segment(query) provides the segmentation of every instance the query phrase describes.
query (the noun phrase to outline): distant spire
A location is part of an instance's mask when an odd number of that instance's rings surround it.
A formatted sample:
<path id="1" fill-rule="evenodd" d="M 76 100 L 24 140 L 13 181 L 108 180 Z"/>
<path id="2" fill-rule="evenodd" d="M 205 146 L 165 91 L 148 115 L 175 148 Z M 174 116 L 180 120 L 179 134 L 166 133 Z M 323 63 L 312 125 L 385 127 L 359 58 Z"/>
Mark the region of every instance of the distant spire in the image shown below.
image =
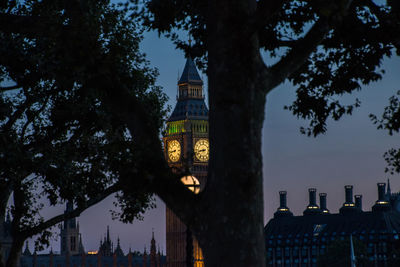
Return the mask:
<path id="1" fill-rule="evenodd" d="M 82 253 L 80 254 L 84 253 L 84 249 L 82 241 L 82 236 L 83 235 L 79 234 L 79 253 Z"/>
<path id="2" fill-rule="evenodd" d="M 8 210 L 7 213 L 6 217 L 6 221 L 7 223 L 11 223 L 11 219 L 10 210 Z"/>
<path id="3" fill-rule="evenodd" d="M 110 241 L 109 226 L 108 225 L 107 228 L 107 241 Z"/>
<path id="4" fill-rule="evenodd" d="M 388 198 L 390 198 L 391 194 L 390 181 L 389 177 L 387 180 L 387 193 L 386 193 Z"/>
<path id="5" fill-rule="evenodd" d="M 115 250 L 116 251 L 114 251 L 117 256 L 124 256 L 124 254 L 121 247 L 120 246 L 120 239 L 118 235 L 117 242 L 117 246 Z"/>
<path id="6" fill-rule="evenodd" d="M 28 256 L 32 255 L 29 249 L 29 244 L 27 240 L 26 243 L 25 249 L 23 253 L 24 256 Z"/>

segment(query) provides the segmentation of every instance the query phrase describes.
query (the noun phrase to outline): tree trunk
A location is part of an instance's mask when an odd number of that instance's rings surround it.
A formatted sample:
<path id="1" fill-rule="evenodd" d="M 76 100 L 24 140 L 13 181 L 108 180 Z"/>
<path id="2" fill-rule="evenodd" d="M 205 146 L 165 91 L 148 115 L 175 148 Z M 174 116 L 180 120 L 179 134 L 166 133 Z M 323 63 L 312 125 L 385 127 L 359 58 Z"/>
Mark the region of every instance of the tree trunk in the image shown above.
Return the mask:
<path id="1" fill-rule="evenodd" d="M 2 237 L 4 232 L 3 225 L 4 221 L 5 221 L 7 205 L 11 192 L 10 188 L 8 184 L 4 183 L 5 184 L 0 185 L 0 191 L 2 192 L 0 196 L 0 240 Z M 4 267 L 4 263 L 5 263 L 7 259 L 3 259 L 2 256 L 2 245 L 0 242 L 0 267 Z"/>
<path id="2" fill-rule="evenodd" d="M 23 246 L 25 240 L 21 238 L 15 237 L 14 236 L 9 256 L 8 257 L 6 264 L 6 267 L 17 267 L 18 265 L 21 254 L 21 253 Z"/>
<path id="3" fill-rule="evenodd" d="M 264 66 L 260 56 L 257 35 L 249 32 L 249 21 L 255 9 L 255 1 L 218 1 L 210 0 L 207 25 L 208 37 L 208 73 L 210 104 L 210 111 L 209 115 L 211 155 L 209 166 L 209 175 L 204 195 L 207 204 L 202 207 L 200 227 L 193 227 L 204 253 L 206 267 L 217 266 L 265 266 L 265 247 L 263 233 L 263 185 L 261 143 L 261 132 L 264 118 L 265 96 L 263 85 L 259 76 Z"/>

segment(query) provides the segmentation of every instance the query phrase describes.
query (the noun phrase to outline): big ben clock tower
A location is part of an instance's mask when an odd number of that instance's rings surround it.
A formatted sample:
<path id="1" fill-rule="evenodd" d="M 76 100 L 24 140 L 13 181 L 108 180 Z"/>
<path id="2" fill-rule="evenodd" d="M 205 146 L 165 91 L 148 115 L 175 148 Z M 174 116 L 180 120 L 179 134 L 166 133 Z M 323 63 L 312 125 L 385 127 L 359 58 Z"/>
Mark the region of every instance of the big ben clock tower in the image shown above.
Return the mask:
<path id="1" fill-rule="evenodd" d="M 183 73 L 178 82 L 179 89 L 177 103 L 174 110 L 167 122 L 166 131 L 163 139 L 164 145 L 165 156 L 170 166 L 177 168 L 189 168 L 192 175 L 180 178 L 182 182 L 187 185 L 189 189 L 196 193 L 203 189 L 206 183 L 208 166 L 209 152 L 208 127 L 208 110 L 204 100 L 203 87 L 203 83 L 200 77 L 192 59 L 188 58 L 185 65 Z M 198 243 L 187 228 L 171 210 L 166 207 L 166 239 L 167 261 L 168 267 L 187 267 L 191 266 L 200 267 L 204 266 L 202 253 Z"/>

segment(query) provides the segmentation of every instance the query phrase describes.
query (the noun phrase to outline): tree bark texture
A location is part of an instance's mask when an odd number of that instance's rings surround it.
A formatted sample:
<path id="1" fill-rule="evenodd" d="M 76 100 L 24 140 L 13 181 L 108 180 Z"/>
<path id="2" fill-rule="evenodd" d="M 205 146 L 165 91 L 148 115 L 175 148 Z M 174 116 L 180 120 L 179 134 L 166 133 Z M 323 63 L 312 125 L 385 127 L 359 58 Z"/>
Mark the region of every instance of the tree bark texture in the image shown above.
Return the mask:
<path id="1" fill-rule="evenodd" d="M 263 185 L 261 143 L 261 133 L 264 117 L 265 100 L 264 85 L 259 77 L 264 67 L 259 51 L 258 40 L 255 32 L 250 32 L 249 19 L 255 11 L 255 1 L 216 1 L 210 0 L 207 25 L 208 37 L 208 72 L 210 107 L 209 115 L 211 155 L 209 166 L 209 175 L 207 185 L 202 197 L 207 200 L 205 205 L 201 205 L 200 216 L 204 217 L 201 224 L 194 229 L 204 253 L 206 266 L 265 266 L 265 247 L 263 233 Z"/>
<path id="2" fill-rule="evenodd" d="M 7 260 L 6 265 L 6 267 L 15 267 L 19 266 L 19 262 L 21 254 L 22 249 L 24 244 L 25 238 L 15 237 L 14 235 L 13 240 L 13 242 L 11 248 L 10 253 Z"/>

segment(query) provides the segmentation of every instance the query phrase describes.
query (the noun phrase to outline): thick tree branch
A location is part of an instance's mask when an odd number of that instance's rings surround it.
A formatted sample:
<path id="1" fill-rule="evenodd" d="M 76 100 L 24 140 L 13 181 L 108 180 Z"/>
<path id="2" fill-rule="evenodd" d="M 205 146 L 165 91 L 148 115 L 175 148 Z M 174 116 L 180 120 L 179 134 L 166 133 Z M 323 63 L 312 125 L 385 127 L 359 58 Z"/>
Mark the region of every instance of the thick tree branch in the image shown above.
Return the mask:
<path id="1" fill-rule="evenodd" d="M 50 98 L 49 94 L 48 96 L 46 96 L 45 100 L 40 109 L 36 110 L 37 111 L 32 112 L 31 116 L 27 116 L 27 119 L 23 127 L 21 133 L 21 135 L 22 143 L 26 138 L 25 134 L 28 127 L 40 114 L 46 107 Z"/>
<path id="2" fill-rule="evenodd" d="M 133 95 L 129 93 L 127 88 L 121 83 L 117 81 L 113 81 L 107 89 L 114 88 L 109 91 L 108 97 L 105 101 L 110 105 L 117 116 L 127 123 L 127 126 L 131 133 L 135 143 L 143 153 L 142 159 L 140 163 L 142 168 L 146 169 L 151 173 L 147 177 L 152 185 L 155 193 L 175 212 L 180 216 L 187 214 L 191 214 L 196 208 L 196 196 L 181 184 L 176 174 L 173 174 L 164 157 L 161 142 L 158 135 L 158 129 L 154 129 L 154 124 L 143 106 Z M 191 215 L 183 220 L 190 219 Z"/>
<path id="3" fill-rule="evenodd" d="M 176 175 L 169 171 L 164 175 L 159 175 L 155 177 L 150 177 L 153 185 L 154 191 L 165 203 L 176 214 L 184 221 L 186 225 L 191 226 L 195 223 L 194 219 L 197 214 L 198 216 L 198 204 L 201 203 L 200 198 L 202 197 L 202 193 L 196 195 L 185 186 L 180 180 L 181 176 Z"/>
<path id="4" fill-rule="evenodd" d="M 4 92 L 7 91 L 13 90 L 21 88 L 21 86 L 17 84 L 16 85 L 10 86 L 0 87 L 0 91 Z"/>
<path id="5" fill-rule="evenodd" d="M 326 18 L 320 18 L 312 27 L 306 35 L 302 38 L 296 41 L 296 45 L 278 62 L 274 65 L 268 68 L 264 69 L 264 75 L 269 78 L 270 82 L 268 92 L 280 84 L 291 74 L 295 71 L 302 66 L 307 59 L 317 47 L 324 39 L 326 35 L 330 30 L 330 26 Z"/>
<path id="6" fill-rule="evenodd" d="M 266 89 L 265 89 L 267 93 L 281 83 L 294 72 L 302 66 L 307 59 L 323 41 L 326 35 L 334 26 L 342 22 L 353 0 L 349 0 L 345 3 L 340 3 L 336 6 L 331 6 L 327 7 L 323 6 L 320 7 L 323 11 L 319 18 L 304 37 L 297 40 L 296 43 L 290 51 L 278 62 L 272 66 L 263 70 L 263 76 L 270 81 Z"/>
<path id="7" fill-rule="evenodd" d="M 61 222 L 72 218 L 77 217 L 85 210 L 90 207 L 98 203 L 103 200 L 110 195 L 122 189 L 120 183 L 116 183 L 105 190 L 97 196 L 92 198 L 80 205 L 76 208 L 70 212 L 64 213 L 49 219 L 29 229 L 24 230 L 19 233 L 19 235 L 26 239 L 41 232 L 54 225 Z"/>

